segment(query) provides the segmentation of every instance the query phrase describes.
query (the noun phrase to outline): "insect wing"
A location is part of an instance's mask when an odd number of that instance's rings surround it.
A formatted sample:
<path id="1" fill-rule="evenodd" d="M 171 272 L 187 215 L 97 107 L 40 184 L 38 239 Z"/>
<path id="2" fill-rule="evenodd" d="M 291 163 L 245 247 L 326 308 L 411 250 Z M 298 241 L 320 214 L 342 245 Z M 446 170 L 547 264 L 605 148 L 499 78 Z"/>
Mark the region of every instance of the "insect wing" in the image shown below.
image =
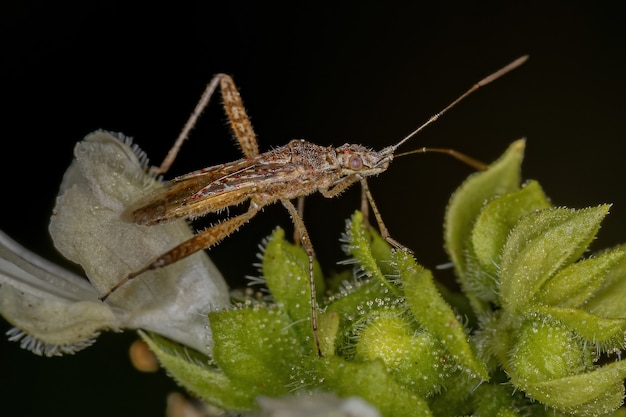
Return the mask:
<path id="1" fill-rule="evenodd" d="M 135 204 L 132 214 L 133 221 L 138 224 L 151 225 L 165 222 L 180 218 L 194 218 L 210 212 L 216 212 L 222 209 L 242 203 L 260 190 L 283 180 L 295 171 L 295 167 L 281 164 L 264 164 L 259 166 L 254 159 L 245 159 L 229 164 L 220 165 L 190 173 L 174 179 L 162 189 Z"/>

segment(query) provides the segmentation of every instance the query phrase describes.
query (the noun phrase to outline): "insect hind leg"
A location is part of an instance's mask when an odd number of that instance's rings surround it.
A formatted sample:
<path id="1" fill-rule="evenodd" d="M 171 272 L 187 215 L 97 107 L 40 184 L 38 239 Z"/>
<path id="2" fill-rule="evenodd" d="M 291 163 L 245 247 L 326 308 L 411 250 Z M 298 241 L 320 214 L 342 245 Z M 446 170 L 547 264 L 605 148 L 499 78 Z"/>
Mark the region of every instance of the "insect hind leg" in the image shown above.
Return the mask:
<path id="1" fill-rule="evenodd" d="M 248 210 L 244 213 L 208 228 L 166 252 L 145 267 L 127 275 L 104 294 L 103 296 L 99 297 L 101 301 L 106 300 L 112 293 L 132 279 L 150 270 L 161 268 L 176 262 L 201 250 L 207 249 L 221 241 L 240 227 L 256 215 L 263 205 L 254 198 L 252 198 Z"/>
<path id="2" fill-rule="evenodd" d="M 159 167 L 153 167 L 150 172 L 155 175 L 166 173 L 174 162 L 181 148 L 184 141 L 188 139 L 189 134 L 208 105 L 212 97 L 219 84 L 222 95 L 224 110 L 228 117 L 232 129 L 237 139 L 240 148 L 246 157 L 252 157 L 258 155 L 259 151 L 255 134 L 239 93 L 232 79 L 229 75 L 220 73 L 215 75 L 207 85 L 202 95 L 170 150 Z"/>

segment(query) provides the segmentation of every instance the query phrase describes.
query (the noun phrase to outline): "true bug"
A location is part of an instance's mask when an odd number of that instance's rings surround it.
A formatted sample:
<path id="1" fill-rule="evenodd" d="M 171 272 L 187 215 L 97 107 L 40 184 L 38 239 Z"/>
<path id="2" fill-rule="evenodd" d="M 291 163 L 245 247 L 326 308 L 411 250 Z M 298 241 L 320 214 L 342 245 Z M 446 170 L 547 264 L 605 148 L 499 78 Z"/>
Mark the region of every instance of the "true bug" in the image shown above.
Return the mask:
<path id="1" fill-rule="evenodd" d="M 386 171 L 398 148 L 474 91 L 523 64 L 528 57 L 522 56 L 474 85 L 443 109 L 400 141 L 379 151 L 374 151 L 358 144 L 345 144 L 337 148 L 320 146 L 304 140 L 292 140 L 287 145 L 259 154 L 256 137 L 237 89 L 231 77 L 225 74 L 218 74 L 213 77 L 173 146 L 161 165 L 152 171 L 158 174 L 167 172 L 188 135 L 219 85 L 223 98 L 224 108 L 244 156 L 239 160 L 206 168 L 172 179 L 162 190 L 141 199 L 129 211 L 130 220 L 138 224 L 149 226 L 181 218 L 192 219 L 249 201 L 248 211 L 230 218 L 199 233 L 160 256 L 147 266 L 126 276 L 100 298 L 104 301 L 110 294 L 130 280 L 146 271 L 167 266 L 193 253 L 216 244 L 252 218 L 265 206 L 280 201 L 290 214 L 298 237 L 309 258 L 309 266 L 311 301 L 311 324 L 318 353 L 322 355 L 318 335 L 313 266 L 314 250 L 302 218 L 292 200 L 302 198 L 316 191 L 329 198 L 336 196 L 357 181 L 362 185 L 362 208 L 366 209 L 369 202 L 383 237 L 396 248 L 407 249 L 392 238 L 384 224 L 367 185 L 367 177 Z M 451 149 L 433 148 L 422 148 L 402 154 L 433 152 L 446 153 L 479 169 L 486 167 L 482 163 Z"/>

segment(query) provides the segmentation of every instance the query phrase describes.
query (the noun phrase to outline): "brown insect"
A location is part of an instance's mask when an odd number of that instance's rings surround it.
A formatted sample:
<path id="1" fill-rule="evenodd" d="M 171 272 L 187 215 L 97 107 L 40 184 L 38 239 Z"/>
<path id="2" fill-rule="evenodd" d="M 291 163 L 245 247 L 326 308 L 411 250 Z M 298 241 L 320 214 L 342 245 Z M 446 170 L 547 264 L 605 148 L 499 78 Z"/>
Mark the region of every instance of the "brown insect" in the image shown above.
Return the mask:
<path id="1" fill-rule="evenodd" d="M 345 144 L 337 148 L 320 146 L 303 140 L 293 140 L 286 145 L 264 153 L 259 153 L 256 137 L 234 82 L 229 75 L 218 74 L 213 77 L 173 146 L 161 165 L 153 171 L 158 174 L 167 172 L 188 135 L 219 84 L 223 99 L 224 108 L 244 156 L 239 160 L 206 168 L 175 178 L 155 194 L 146 196 L 133 206 L 130 215 L 133 222 L 148 226 L 183 218 L 192 219 L 249 201 L 247 211 L 204 230 L 160 256 L 147 266 L 126 276 L 101 297 L 103 301 L 116 290 L 130 280 L 146 271 L 166 266 L 218 243 L 256 215 L 263 207 L 278 201 L 287 209 L 293 221 L 295 233 L 308 256 L 311 299 L 311 325 L 318 353 L 321 357 L 320 343 L 317 332 L 317 320 L 313 266 L 314 250 L 299 210 L 291 201 L 297 198 L 301 204 L 304 197 L 317 191 L 327 198 L 335 197 L 357 181 L 362 185 L 362 210 L 367 212 L 369 202 L 382 236 L 396 248 L 408 250 L 390 236 L 367 185 L 367 177 L 378 174 L 386 170 L 394 157 L 415 153 L 436 152 L 448 154 L 478 169 L 485 169 L 484 164 L 451 149 L 423 148 L 401 154 L 394 154 L 398 148 L 471 93 L 524 63 L 528 57 L 523 56 L 477 83 L 441 111 L 396 144 L 376 152 L 356 144 Z"/>

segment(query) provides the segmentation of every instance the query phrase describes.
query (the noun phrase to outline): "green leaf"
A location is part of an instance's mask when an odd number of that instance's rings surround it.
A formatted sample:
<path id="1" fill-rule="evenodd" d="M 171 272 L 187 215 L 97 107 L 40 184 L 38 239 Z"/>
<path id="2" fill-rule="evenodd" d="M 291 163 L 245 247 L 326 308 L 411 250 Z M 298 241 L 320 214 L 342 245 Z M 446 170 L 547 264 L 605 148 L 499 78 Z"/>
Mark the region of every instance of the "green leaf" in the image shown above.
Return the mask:
<path id="1" fill-rule="evenodd" d="M 341 397 L 359 396 L 378 408 L 382 415 L 396 417 L 433 416 L 426 401 L 408 387 L 397 382 L 388 371 L 381 360 L 376 360 L 364 362 L 349 362 L 335 356 L 318 361 L 320 366 L 323 370 L 325 381 L 325 386 Z"/>
<path id="2" fill-rule="evenodd" d="M 304 355 L 304 349 L 290 319 L 279 310 L 263 308 L 249 309 L 245 309 L 210 313 L 209 318 L 214 336 L 213 358 L 222 371 L 235 384 L 248 387 L 249 394 L 255 396 L 260 394 L 274 396 L 288 392 L 286 386 L 292 382 L 294 364 L 298 364 Z"/>
<path id="3" fill-rule="evenodd" d="M 602 285 L 584 306 L 586 310 L 601 317 L 614 318 L 626 318 L 626 303 L 623 301 L 626 300 L 626 256 L 615 266 L 609 271 Z M 618 249 L 622 251 L 626 250 L 626 245 L 621 245 Z"/>
<path id="4" fill-rule="evenodd" d="M 470 238 L 470 231 L 485 202 L 498 195 L 505 194 L 518 189 L 521 181 L 521 163 L 525 146 L 525 140 L 519 140 L 512 143 L 502 157 L 490 165 L 486 171 L 473 174 L 454 192 L 446 210 L 444 225 L 444 233 L 445 247 L 456 269 L 460 279 L 464 280 L 466 270 L 465 255 Z"/>
<path id="5" fill-rule="evenodd" d="M 531 181 L 520 190 L 499 196 L 485 206 L 476 220 L 471 236 L 474 253 L 481 267 L 485 272 L 494 276 L 498 274 L 498 267 L 502 250 L 510 231 L 521 217 L 534 211 L 551 207 L 549 202 L 537 181 Z"/>
<path id="6" fill-rule="evenodd" d="M 341 316 L 335 312 L 326 311 L 323 313 L 318 315 L 318 335 L 320 342 L 320 350 L 324 356 L 330 356 L 335 354 L 335 351 L 338 340 L 340 325 L 340 320 Z"/>
<path id="7" fill-rule="evenodd" d="M 441 296 L 433 282 L 432 273 L 416 263 L 413 257 L 404 251 L 395 251 L 392 256 L 402 279 L 405 296 L 407 302 L 416 320 L 439 340 L 457 363 L 472 376 L 487 380 L 489 376 L 485 365 L 476 355 L 470 343 L 464 327 L 457 319 L 454 312 Z"/>
<path id="8" fill-rule="evenodd" d="M 357 339 L 355 329 L 368 320 L 371 315 L 378 315 L 378 310 L 393 310 L 400 311 L 406 308 L 402 305 L 404 301 L 400 296 L 401 290 L 387 278 L 387 274 L 396 274 L 389 259 L 391 250 L 388 244 L 375 231 L 365 224 L 362 213 L 356 211 L 346 225 L 345 250 L 354 257 L 345 263 L 357 263 L 359 279 L 345 280 L 338 294 L 332 295 L 324 312 L 338 314 L 337 346 L 338 354 L 348 357 L 353 357 Z"/>
<path id="9" fill-rule="evenodd" d="M 390 257 L 391 250 L 389 245 L 373 230 L 365 225 L 362 212 L 356 211 L 348 224 L 347 233 L 348 242 L 347 249 L 348 253 L 356 260 L 368 278 L 375 278 L 393 292 L 398 294 L 398 289 L 387 279 L 386 274 L 392 273 L 388 261 Z"/>
<path id="10" fill-rule="evenodd" d="M 471 415 L 474 408 L 474 404 L 472 404 L 472 399 L 476 389 L 476 380 L 468 378 L 466 373 L 458 372 L 451 377 L 446 379 L 445 388 L 438 394 L 429 399 L 430 408 L 435 416 L 456 416 Z M 478 388 L 487 384 L 483 382 Z"/>
<path id="11" fill-rule="evenodd" d="M 568 307 L 578 307 L 583 305 L 601 285 L 604 281 L 609 270 L 615 266 L 624 259 L 624 251 L 617 249 L 602 254 L 593 258 L 585 259 L 570 265 L 559 272 L 545 283 L 535 297 L 536 302 L 541 304 Z"/>
<path id="12" fill-rule="evenodd" d="M 568 327 L 558 321 L 542 315 L 535 315 L 534 317 L 524 320 L 515 331 L 517 336 L 513 348 L 508 352 L 509 358 L 505 368 L 515 386 L 525 391 L 530 386 L 544 381 L 566 377 L 589 369 L 591 362 L 590 352 L 583 349 L 582 343 Z"/>
<path id="13" fill-rule="evenodd" d="M 278 227 L 272 234 L 265 245 L 262 263 L 263 276 L 270 292 L 277 304 L 285 309 L 301 339 L 311 339 L 311 349 L 315 349 L 311 323 L 312 308 L 311 303 L 311 286 L 308 257 L 301 247 L 288 243 L 284 238 L 284 230 Z M 316 297 L 324 292 L 324 281 L 319 266 L 315 260 L 314 270 Z"/>
<path id="14" fill-rule="evenodd" d="M 289 243 L 285 239 L 284 229 L 277 227 L 268 239 L 263 251 L 263 260 L 262 264 L 263 274 L 268 288 L 276 302 L 289 306 L 293 304 L 304 304 L 299 301 L 306 299 L 306 304 L 310 304 L 310 280 L 308 256 L 300 246 Z M 324 294 L 324 280 L 318 262 L 313 261 L 316 297 Z M 310 314 L 310 310 L 310 306 L 301 306 L 301 310 L 289 311 L 295 321 Z"/>
<path id="15" fill-rule="evenodd" d="M 545 306 L 538 306 L 535 310 L 546 316 L 559 321 L 574 331 L 581 337 L 587 341 L 597 346 L 603 351 L 624 348 L 624 337 L 626 330 L 626 319 L 616 318 L 615 319 L 603 318 L 579 309 Z"/>
<path id="16" fill-rule="evenodd" d="M 439 391 L 444 380 L 452 375 L 455 366 L 453 361 L 448 360 L 449 354 L 437 339 L 427 332 L 416 332 L 406 316 L 399 315 L 395 312 L 387 312 L 371 320 L 358 333 L 357 353 L 354 360 L 369 361 L 379 359 L 383 361 L 390 373 L 394 376 L 396 380 L 424 397 L 429 396 Z"/>
<path id="17" fill-rule="evenodd" d="M 607 416 L 621 406 L 624 398 L 624 380 L 626 376 L 626 361 L 617 361 L 596 369 L 590 372 L 542 382 L 528 386 L 525 390 L 528 395 L 537 400 L 564 413 L 570 413 L 581 417 L 592 416 Z"/>
<path id="18" fill-rule="evenodd" d="M 512 314 L 524 309 L 537 293 L 545 282 L 568 264 L 579 258 L 596 235 L 601 221 L 608 212 L 609 205 L 602 205 L 597 207 L 578 210 L 555 208 L 534 212 L 522 218 L 511 232 L 502 254 L 500 294 L 502 305 Z"/>
<path id="19" fill-rule="evenodd" d="M 371 315 L 375 315 L 379 309 L 390 309 L 402 308 L 402 300 L 389 296 L 388 288 L 375 279 L 371 279 L 364 283 L 358 282 L 348 284 L 349 288 L 340 295 L 333 297 L 333 301 L 326 308 L 325 315 L 337 315 L 337 327 L 334 334 L 334 346 L 337 354 L 346 358 L 352 358 L 355 352 L 356 344 L 359 340 L 355 335 L 356 331 L 362 323 L 366 322 Z M 322 351 L 329 354 L 334 350 Z M 321 333 L 325 332 L 324 328 Z"/>
<path id="20" fill-rule="evenodd" d="M 474 415 L 484 417 L 515 417 L 521 415 L 517 412 L 523 403 L 520 400 L 519 395 L 515 395 L 511 392 L 510 387 L 503 385 L 487 384 L 483 384 L 477 388 L 474 397 Z"/>
<path id="21" fill-rule="evenodd" d="M 155 334 L 148 334 L 139 330 L 140 335 L 157 357 L 159 361 L 173 379 L 192 394 L 217 407 L 234 411 L 248 411 L 256 407 L 256 397 L 250 393 L 247 386 L 242 386 L 234 383 L 225 375 L 217 369 L 208 366 L 208 358 L 167 340 Z"/>

